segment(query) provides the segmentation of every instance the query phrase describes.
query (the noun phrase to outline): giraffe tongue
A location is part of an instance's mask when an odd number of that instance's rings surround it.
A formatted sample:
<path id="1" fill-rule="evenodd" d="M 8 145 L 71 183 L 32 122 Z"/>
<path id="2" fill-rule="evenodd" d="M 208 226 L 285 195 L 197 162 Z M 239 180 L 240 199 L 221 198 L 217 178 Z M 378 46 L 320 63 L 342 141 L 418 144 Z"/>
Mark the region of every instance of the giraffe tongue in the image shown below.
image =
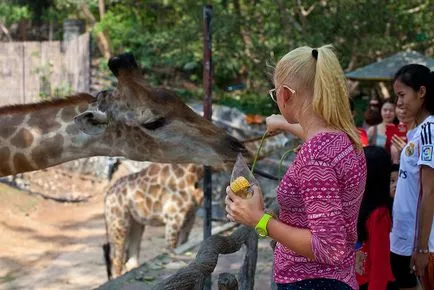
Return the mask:
<path id="1" fill-rule="evenodd" d="M 139 68 L 134 57 L 131 53 L 125 53 L 111 58 L 108 63 L 109 68 L 115 76 L 118 76 L 120 68 L 121 69 L 131 70 Z"/>

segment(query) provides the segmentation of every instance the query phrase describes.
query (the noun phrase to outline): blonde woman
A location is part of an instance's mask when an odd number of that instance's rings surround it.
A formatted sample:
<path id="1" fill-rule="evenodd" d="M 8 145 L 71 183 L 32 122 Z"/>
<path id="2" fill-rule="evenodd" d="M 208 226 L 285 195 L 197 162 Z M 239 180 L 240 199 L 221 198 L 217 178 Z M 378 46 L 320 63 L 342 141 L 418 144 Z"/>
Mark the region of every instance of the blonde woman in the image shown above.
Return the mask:
<path id="1" fill-rule="evenodd" d="M 357 289 L 354 248 L 357 238 L 357 217 L 366 181 L 366 162 L 358 134 L 351 115 L 346 83 L 342 69 L 330 45 L 316 49 L 301 47 L 286 54 L 277 64 L 274 75 L 275 88 L 271 91 L 273 99 L 277 104 L 282 115 L 289 124 L 300 124 L 305 141 L 292 164 L 286 173 L 279 186 L 277 195 L 280 211 L 278 220 L 265 213 L 261 189 L 255 186 L 253 198 L 243 200 L 227 188 L 226 207 L 229 219 L 255 228 L 260 236 L 268 236 L 277 242 L 274 255 L 274 279 L 279 289 Z"/>

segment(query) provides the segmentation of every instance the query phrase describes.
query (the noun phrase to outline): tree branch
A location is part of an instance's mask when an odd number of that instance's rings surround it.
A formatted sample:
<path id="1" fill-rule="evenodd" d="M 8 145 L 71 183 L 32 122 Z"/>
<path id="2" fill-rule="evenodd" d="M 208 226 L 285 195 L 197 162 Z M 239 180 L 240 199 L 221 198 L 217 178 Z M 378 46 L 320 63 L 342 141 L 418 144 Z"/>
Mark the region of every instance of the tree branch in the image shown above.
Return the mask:
<path id="1" fill-rule="evenodd" d="M 152 286 L 144 283 L 138 285 L 133 289 L 156 290 L 182 290 L 193 289 L 202 290 L 205 280 L 215 269 L 220 254 L 228 254 L 237 252 L 244 243 L 247 247 L 244 263 L 239 273 L 239 279 L 240 289 L 253 290 L 257 256 L 257 236 L 254 230 L 245 226 L 241 226 L 229 236 L 214 235 L 205 240 L 201 246 L 194 261 L 190 263 L 187 267 L 180 269 L 176 273 Z M 96 289 L 103 290 L 122 289 L 124 285 L 134 283 L 134 282 L 144 266 L 135 269 L 116 279 L 112 280 Z"/>
<path id="2" fill-rule="evenodd" d="M 112 54 L 111 55 L 110 43 L 109 38 L 107 34 L 103 32 L 97 32 L 96 34 L 97 40 L 97 44 L 98 48 L 101 53 L 106 59 L 110 58 Z M 81 11 L 89 23 L 92 28 L 94 28 L 95 27 L 97 22 L 96 19 L 90 10 L 86 2 L 83 2 L 81 6 Z M 104 2 L 101 0 L 99 0 L 99 2 Z M 103 10 L 103 14 L 105 12 L 104 8 Z M 100 8 L 100 13 L 101 11 L 101 6 Z M 99 18 L 102 19 L 102 17 Z"/>
<path id="3" fill-rule="evenodd" d="M 0 22 L 0 27 L 1 31 L 5 34 L 9 42 L 13 40 L 12 39 L 8 30 L 5 26 L 1 20 Z"/>

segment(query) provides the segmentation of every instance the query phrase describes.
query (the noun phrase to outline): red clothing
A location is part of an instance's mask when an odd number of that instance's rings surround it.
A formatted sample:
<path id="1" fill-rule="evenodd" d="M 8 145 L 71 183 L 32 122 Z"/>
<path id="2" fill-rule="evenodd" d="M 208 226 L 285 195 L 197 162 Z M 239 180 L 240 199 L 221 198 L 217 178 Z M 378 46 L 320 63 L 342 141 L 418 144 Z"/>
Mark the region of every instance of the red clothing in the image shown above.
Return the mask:
<path id="1" fill-rule="evenodd" d="M 382 207 L 373 211 L 369 216 L 365 224 L 367 230 L 368 240 L 364 242 L 361 249 L 356 252 L 356 276 L 358 284 L 361 285 L 368 283 L 368 290 L 383 290 L 387 288 L 387 283 L 395 280 L 392 272 L 390 262 L 390 244 L 389 235 L 392 224 L 389 209 Z"/>
<path id="2" fill-rule="evenodd" d="M 366 130 L 362 128 L 356 128 L 358 129 L 359 137 L 363 147 L 368 146 L 369 144 L 369 142 Z"/>

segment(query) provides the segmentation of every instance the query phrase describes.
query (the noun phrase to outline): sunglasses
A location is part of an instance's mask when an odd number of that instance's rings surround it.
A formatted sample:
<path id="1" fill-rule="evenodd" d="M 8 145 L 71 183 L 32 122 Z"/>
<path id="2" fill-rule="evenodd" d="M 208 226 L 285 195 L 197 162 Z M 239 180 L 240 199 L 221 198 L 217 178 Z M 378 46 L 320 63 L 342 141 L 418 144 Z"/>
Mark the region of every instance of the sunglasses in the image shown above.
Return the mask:
<path id="1" fill-rule="evenodd" d="M 269 89 L 269 94 L 272 100 L 276 103 L 277 103 L 277 89 L 275 88 L 270 90 Z M 287 89 L 293 94 L 296 92 L 294 89 L 292 89 L 285 85 L 283 85 L 281 86 Z"/>

